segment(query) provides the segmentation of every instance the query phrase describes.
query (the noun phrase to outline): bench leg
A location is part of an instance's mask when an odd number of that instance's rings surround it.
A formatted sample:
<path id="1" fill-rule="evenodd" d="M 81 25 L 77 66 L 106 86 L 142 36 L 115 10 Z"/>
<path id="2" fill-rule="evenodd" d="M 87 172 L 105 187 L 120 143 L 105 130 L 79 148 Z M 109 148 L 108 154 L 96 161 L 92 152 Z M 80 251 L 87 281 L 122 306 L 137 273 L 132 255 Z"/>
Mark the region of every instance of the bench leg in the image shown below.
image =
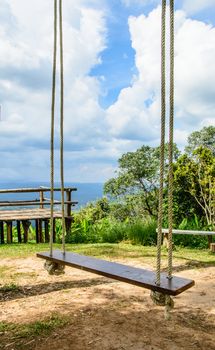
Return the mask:
<path id="1" fill-rule="evenodd" d="M 214 253 L 215 253 L 215 243 L 211 243 L 210 248 L 211 252 Z"/>
<path id="2" fill-rule="evenodd" d="M 39 240 L 39 232 L 38 225 L 38 221 L 36 218 L 35 222 L 36 236 L 36 242 L 37 244 L 40 243 Z"/>
<path id="3" fill-rule="evenodd" d="M 42 225 L 42 221 L 41 219 L 37 219 L 35 220 L 36 228 L 36 243 L 43 243 L 43 238 Z"/>
<path id="4" fill-rule="evenodd" d="M 0 223 L 0 244 L 4 244 L 5 243 L 4 240 L 4 224 L 2 220 Z"/>
<path id="5" fill-rule="evenodd" d="M 39 242 L 42 243 L 44 242 L 43 238 L 42 225 L 42 220 L 40 219 L 38 219 L 38 232 Z"/>
<path id="6" fill-rule="evenodd" d="M 168 233 L 164 233 L 163 240 L 163 246 L 168 249 L 169 244 L 168 239 Z"/>
<path id="7" fill-rule="evenodd" d="M 45 242 L 48 243 L 49 241 L 49 220 L 45 220 L 44 222 L 45 228 Z"/>
<path id="8" fill-rule="evenodd" d="M 208 244 L 209 250 L 212 242 L 212 235 L 208 235 Z"/>
<path id="9" fill-rule="evenodd" d="M 13 239 L 12 234 L 12 221 L 8 221 L 6 222 L 7 226 L 7 243 L 10 244 L 12 243 L 12 237 Z"/>
<path id="10" fill-rule="evenodd" d="M 32 223 L 28 220 L 23 220 L 22 222 L 24 233 L 24 243 L 27 243 L 28 241 L 28 234 L 29 228 L 31 224 Z"/>
<path id="11" fill-rule="evenodd" d="M 53 243 L 56 243 L 56 224 L 55 226 L 56 222 L 54 218 L 53 223 Z"/>
<path id="12" fill-rule="evenodd" d="M 36 228 L 36 242 L 39 243 L 43 243 L 43 231 L 42 220 L 38 219 L 35 220 Z"/>
<path id="13" fill-rule="evenodd" d="M 21 230 L 21 228 L 20 221 L 17 221 L 17 229 L 18 243 L 22 243 Z"/>
<path id="14" fill-rule="evenodd" d="M 71 229 L 72 220 L 69 218 L 65 218 L 66 233 L 68 235 L 70 235 Z"/>

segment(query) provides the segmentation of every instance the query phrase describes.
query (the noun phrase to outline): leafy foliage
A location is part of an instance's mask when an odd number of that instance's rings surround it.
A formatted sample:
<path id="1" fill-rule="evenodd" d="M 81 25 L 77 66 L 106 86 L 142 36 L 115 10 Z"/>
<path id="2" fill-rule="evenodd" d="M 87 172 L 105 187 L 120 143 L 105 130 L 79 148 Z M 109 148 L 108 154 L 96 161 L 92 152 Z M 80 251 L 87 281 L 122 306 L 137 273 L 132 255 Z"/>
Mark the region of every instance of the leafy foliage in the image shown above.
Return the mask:
<path id="1" fill-rule="evenodd" d="M 119 160 L 119 169 L 116 177 L 111 179 L 104 184 L 104 193 L 117 200 L 120 202 L 125 202 L 130 204 L 131 214 L 139 212 L 140 216 L 147 214 L 153 217 L 157 217 L 158 195 L 159 169 L 160 147 L 155 147 L 143 146 L 135 152 L 129 152 L 123 155 Z M 179 152 L 176 145 L 174 145 L 174 159 L 177 159 Z M 168 145 L 166 145 L 165 152 L 165 157 L 167 160 L 168 149 Z"/>
<path id="2" fill-rule="evenodd" d="M 209 127 L 205 127 L 199 131 L 196 131 L 191 134 L 188 138 L 188 144 L 184 151 L 190 155 L 191 155 L 193 151 L 194 151 L 201 146 L 204 148 L 208 148 L 212 153 L 213 156 L 215 156 L 215 126 L 207 126 Z"/>
<path id="3" fill-rule="evenodd" d="M 200 216 L 204 216 L 207 222 L 208 228 L 212 228 L 215 223 L 215 215 L 214 211 L 215 205 L 215 158 L 210 150 L 201 146 L 192 152 L 192 156 L 188 156 L 187 154 L 182 155 L 178 160 L 175 167 L 175 183 L 178 191 L 189 209 L 192 204 L 193 213 L 197 212 Z M 186 196 L 187 200 L 185 201 Z"/>
<path id="4" fill-rule="evenodd" d="M 104 193 L 108 196 L 89 204 L 74 214 L 74 221 L 71 228 L 71 232 L 67 234 L 66 239 L 67 243 L 115 243 L 128 240 L 136 244 L 152 245 L 156 243 L 156 224 L 158 201 L 159 173 L 160 148 L 143 145 L 138 151 L 125 153 L 118 161 L 119 167 L 115 177 L 106 182 L 104 186 Z M 188 139 L 188 145 L 184 154 L 180 154 L 178 148 L 174 144 L 174 162 L 173 166 L 174 174 L 174 189 L 173 204 L 174 228 L 197 230 L 203 229 L 207 230 L 214 229 L 215 223 L 215 127 L 211 126 L 192 133 Z M 207 239 L 195 236 L 181 236 L 174 236 L 174 243 L 183 245 L 207 247 Z M 164 227 L 168 227 L 167 215 L 168 211 L 168 202 L 167 198 L 168 190 L 168 144 L 165 144 L 165 173 L 164 196 L 164 218 L 163 223 Z M 59 244 L 62 240 L 62 227 L 61 220 L 56 220 L 56 237 Z M 30 239 L 35 240 L 35 231 L 32 227 L 29 235 Z M 17 241 L 17 231 L 14 226 L 13 233 Z"/>
<path id="5" fill-rule="evenodd" d="M 159 176 L 159 169 L 160 147 L 143 146 L 135 152 L 128 152 L 119 159 L 119 168 L 116 176 L 105 183 L 104 192 L 108 197 L 88 205 L 75 215 L 75 219 L 72 228 L 71 235 L 67 238 L 68 242 L 76 243 L 91 242 L 119 242 L 125 240 L 129 240 L 135 243 L 152 245 L 156 243 L 156 225 Z M 213 127 L 192 134 L 189 139 L 190 154 L 186 153 L 181 155 L 175 144 L 174 149 L 174 200 L 173 204 L 174 220 L 174 227 L 195 230 L 201 229 L 210 230 L 214 226 L 215 188 L 215 159 L 212 150 L 203 146 L 197 147 L 200 141 L 212 147 Z M 195 236 L 181 236 L 174 236 L 175 243 L 184 245 L 206 247 L 207 239 Z M 167 195 L 168 191 L 167 177 L 168 159 L 168 144 L 165 148 L 165 176 L 166 180 L 164 188 L 164 227 L 168 227 L 167 217 L 168 207 Z M 197 139 L 201 136 L 201 140 Z"/>

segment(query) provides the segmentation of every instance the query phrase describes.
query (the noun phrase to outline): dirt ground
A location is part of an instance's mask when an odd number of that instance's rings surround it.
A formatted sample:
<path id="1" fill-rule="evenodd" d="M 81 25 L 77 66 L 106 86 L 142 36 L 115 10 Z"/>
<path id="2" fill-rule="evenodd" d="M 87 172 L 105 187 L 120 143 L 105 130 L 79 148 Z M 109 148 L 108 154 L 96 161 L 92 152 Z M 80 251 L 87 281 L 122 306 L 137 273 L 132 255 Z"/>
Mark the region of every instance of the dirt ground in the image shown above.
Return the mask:
<path id="1" fill-rule="evenodd" d="M 190 278 L 195 280 L 195 286 L 191 289 L 174 298 L 175 302 L 175 307 L 170 321 L 165 321 L 163 308 L 154 305 L 150 298 L 148 290 L 101 277 L 75 269 L 67 268 L 64 276 L 49 276 L 43 268 L 43 261 L 33 257 L 24 259 L 1 259 L 1 266 L 7 267 L 7 275 L 1 283 L 10 283 L 10 274 L 20 287 L 19 291 L 13 291 L 6 293 L 0 293 L 0 321 L 22 324 L 41 320 L 54 313 L 58 315 L 67 316 L 70 321 L 64 327 L 55 329 L 49 336 L 39 336 L 32 339 L 23 341 L 22 348 L 17 345 L 16 340 L 5 339 L 5 334 L 0 342 L 0 349 L 28 349 L 43 350 L 51 349 L 55 350 L 60 349 L 83 350 L 87 349 L 100 350 L 168 350 L 215 350 L 215 266 L 201 267 L 191 266 L 183 271 L 175 271 L 176 275 Z M 150 268 L 138 259 L 130 261 L 121 261 L 129 264 Z"/>

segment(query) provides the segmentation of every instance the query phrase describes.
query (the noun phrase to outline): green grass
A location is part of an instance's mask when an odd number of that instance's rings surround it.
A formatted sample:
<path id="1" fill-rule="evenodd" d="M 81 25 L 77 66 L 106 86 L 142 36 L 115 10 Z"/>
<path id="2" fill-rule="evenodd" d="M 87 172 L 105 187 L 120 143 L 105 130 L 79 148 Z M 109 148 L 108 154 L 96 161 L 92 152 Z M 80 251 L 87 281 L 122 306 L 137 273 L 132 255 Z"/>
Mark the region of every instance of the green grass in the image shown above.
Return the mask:
<path id="1" fill-rule="evenodd" d="M 127 242 L 123 243 L 115 244 L 108 243 L 92 244 L 67 244 L 66 250 L 73 251 L 77 253 L 94 256 L 96 257 L 116 259 L 124 259 L 143 258 L 149 260 L 156 260 L 156 247 L 151 246 L 133 245 Z M 11 258 L 9 259 L 17 258 L 25 258 L 31 256 L 35 256 L 37 252 L 45 251 L 49 250 L 49 244 L 38 244 L 40 245 L 32 244 L 13 244 L 11 245 L 0 245 L 0 259 Z M 206 249 L 199 249 L 176 247 L 176 249 L 174 252 L 174 257 L 178 259 L 187 260 L 193 260 L 198 261 L 204 263 L 208 263 L 215 264 L 215 255 Z M 167 251 L 164 249 L 162 249 L 162 254 L 165 259 L 167 256 Z M 54 249 L 61 249 L 61 244 L 54 244 Z M 2 268 L 2 274 L 4 271 Z"/>
<path id="2" fill-rule="evenodd" d="M 0 332 L 2 335 L 6 334 L 11 336 L 9 337 L 15 339 L 26 338 L 30 339 L 41 335 L 46 336 L 51 333 L 54 329 L 62 327 L 69 323 L 68 322 L 68 317 L 60 315 L 55 314 L 41 321 L 37 321 L 32 323 L 26 324 L 19 324 L 3 322 L 0 322 Z"/>
<path id="3" fill-rule="evenodd" d="M 2 287 L 0 287 L 0 292 L 16 292 L 20 290 L 20 287 L 14 283 L 9 283 L 11 284 L 7 284 Z"/>
<path id="4" fill-rule="evenodd" d="M 7 332 L 13 331 L 16 327 L 17 325 L 10 323 L 4 322 L 0 322 L 0 331 L 1 335 Z"/>
<path id="5" fill-rule="evenodd" d="M 12 345 L 9 348 L 12 349 L 31 349 L 31 343 L 46 337 L 50 335 L 54 331 L 60 329 L 68 324 L 70 320 L 67 316 L 58 314 L 54 314 L 42 320 L 24 324 L 11 323 L 5 322 L 0 322 L 0 338 L 1 336 L 0 348 L 4 349 L 8 348 L 8 344 Z"/>

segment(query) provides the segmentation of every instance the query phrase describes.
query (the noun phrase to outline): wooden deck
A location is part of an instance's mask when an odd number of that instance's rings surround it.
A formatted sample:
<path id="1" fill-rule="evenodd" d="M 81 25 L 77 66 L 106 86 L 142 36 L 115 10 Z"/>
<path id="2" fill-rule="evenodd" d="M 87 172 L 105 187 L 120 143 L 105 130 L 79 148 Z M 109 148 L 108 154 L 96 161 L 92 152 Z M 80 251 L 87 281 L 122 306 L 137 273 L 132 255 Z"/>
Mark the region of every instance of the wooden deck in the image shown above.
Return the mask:
<path id="1" fill-rule="evenodd" d="M 5 230 L 6 232 L 6 243 L 13 243 L 13 232 L 12 228 L 14 221 L 17 228 L 17 234 L 19 243 L 28 241 L 28 232 L 32 221 L 35 220 L 36 236 L 35 238 L 37 243 L 48 242 L 49 240 L 49 221 L 51 216 L 50 205 L 50 198 L 45 198 L 45 192 L 50 192 L 50 188 L 44 187 L 38 188 L 0 189 L 0 195 L 2 194 L 7 195 L 15 193 L 23 196 L 30 193 L 37 193 L 39 198 L 30 200 L 25 198 L 21 200 L 4 200 L 0 201 L 0 244 L 5 244 Z M 65 187 L 64 192 L 66 197 L 64 202 L 65 206 L 65 215 L 67 232 L 70 228 L 73 217 L 71 210 L 78 202 L 71 200 L 71 193 L 78 189 L 71 187 Z M 62 216 L 61 211 L 57 209 L 54 209 L 54 219 L 61 218 Z M 60 206 L 62 201 L 54 200 L 54 206 Z M 60 192 L 61 188 L 55 188 L 53 192 Z M 11 208 L 15 206 L 15 210 Z M 9 207 L 13 210 L 8 210 Z M 54 241 L 55 239 L 55 233 L 54 235 Z"/>
<path id="2" fill-rule="evenodd" d="M 19 220 L 20 221 L 25 220 L 46 219 L 50 219 L 51 213 L 50 214 L 50 209 L 46 209 L 34 208 L 36 209 L 32 209 L 12 210 L 0 210 L 0 221 L 6 221 L 4 222 L 11 221 L 15 221 Z M 54 218 L 61 218 L 62 216 L 61 211 L 54 211 Z M 71 216 L 67 216 L 67 218 L 71 218 Z"/>
<path id="3" fill-rule="evenodd" d="M 160 285 L 155 284 L 156 278 L 156 272 L 147 270 L 141 268 L 137 268 L 126 265 L 95 258 L 87 256 L 80 255 L 75 253 L 67 252 L 64 255 L 61 251 L 55 250 L 51 257 L 49 252 L 42 253 L 38 253 L 37 257 L 45 259 L 83 270 L 124 282 L 138 286 L 144 288 L 170 295 L 175 296 L 190 288 L 194 285 L 194 281 L 192 280 L 174 276 L 171 280 L 167 278 L 167 274 L 163 273 L 161 275 L 161 281 Z"/>

